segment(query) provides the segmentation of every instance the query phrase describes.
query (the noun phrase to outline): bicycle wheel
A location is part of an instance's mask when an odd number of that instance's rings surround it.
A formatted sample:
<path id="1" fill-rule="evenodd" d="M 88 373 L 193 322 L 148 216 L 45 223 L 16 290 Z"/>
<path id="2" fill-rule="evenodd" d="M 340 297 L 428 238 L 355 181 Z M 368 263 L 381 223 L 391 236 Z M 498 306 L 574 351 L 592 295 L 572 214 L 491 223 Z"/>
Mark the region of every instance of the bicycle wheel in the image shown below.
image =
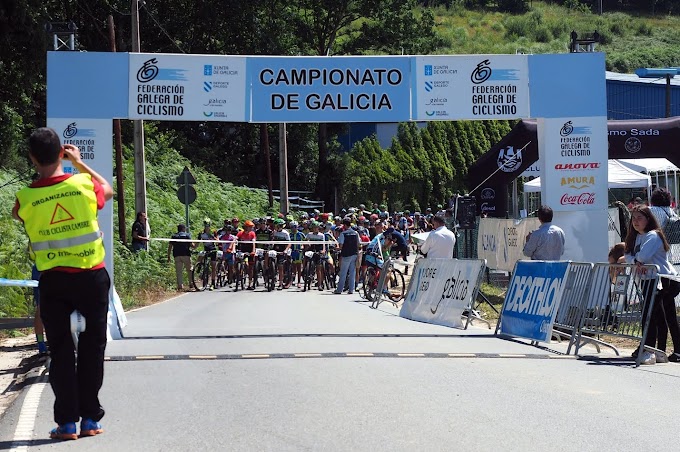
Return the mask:
<path id="1" fill-rule="evenodd" d="M 377 286 L 377 272 L 375 268 L 369 267 L 366 272 L 363 288 L 364 296 L 365 299 L 372 302 L 375 298 Z"/>
<path id="2" fill-rule="evenodd" d="M 403 273 L 399 270 L 393 268 L 386 279 L 385 284 L 387 291 L 386 295 L 394 304 L 400 301 L 404 298 L 406 289 L 405 285 L 405 281 Z"/>
<path id="3" fill-rule="evenodd" d="M 191 281 L 194 288 L 199 291 L 204 289 L 202 280 L 203 276 L 203 271 L 205 266 L 203 262 L 198 262 L 193 268 L 191 274 Z"/>
<path id="4" fill-rule="evenodd" d="M 205 290 L 209 288 L 210 284 L 211 270 L 211 263 L 207 262 L 203 266 L 201 274 L 201 283 L 202 285 L 201 290 Z M 214 285 L 214 280 L 213 283 Z"/>
<path id="5" fill-rule="evenodd" d="M 270 257 L 269 265 L 266 272 L 265 279 L 265 287 L 267 291 L 271 292 L 275 288 L 276 280 L 276 268 L 274 262 Z"/>
<path id="6" fill-rule="evenodd" d="M 234 265 L 233 274 L 235 287 L 234 290 L 236 293 L 239 289 L 239 287 L 240 287 L 242 291 L 244 289 L 242 276 L 243 270 L 243 264 L 241 261 L 237 261 Z"/>
<path id="7" fill-rule="evenodd" d="M 335 266 L 330 264 L 329 262 L 326 262 L 324 266 L 324 271 L 326 284 L 328 289 L 335 289 L 337 285 L 336 278 Z"/>
<path id="8" fill-rule="evenodd" d="M 314 272 L 314 268 L 313 263 L 308 259 L 305 263 L 303 270 L 303 291 L 306 291 L 312 288 L 311 287 Z"/>
<path id="9" fill-rule="evenodd" d="M 292 269 L 292 265 L 290 260 L 286 259 L 284 262 L 283 275 L 283 279 L 282 284 L 285 289 L 288 289 L 291 285 L 293 280 Z"/>

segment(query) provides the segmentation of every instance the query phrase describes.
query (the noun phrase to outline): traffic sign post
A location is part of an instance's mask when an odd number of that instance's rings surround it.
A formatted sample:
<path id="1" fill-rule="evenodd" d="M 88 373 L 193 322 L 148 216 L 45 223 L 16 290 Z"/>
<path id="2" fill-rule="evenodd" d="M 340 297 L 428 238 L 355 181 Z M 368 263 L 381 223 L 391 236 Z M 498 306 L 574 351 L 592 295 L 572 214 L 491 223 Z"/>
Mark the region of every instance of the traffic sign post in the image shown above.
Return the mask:
<path id="1" fill-rule="evenodd" d="M 196 180 L 186 165 L 177 179 L 179 186 L 177 193 L 178 198 L 185 206 L 185 211 L 187 232 L 189 233 L 190 229 L 189 210 L 189 204 L 193 203 L 196 199 L 197 195 L 196 191 L 193 185 L 196 184 Z"/>

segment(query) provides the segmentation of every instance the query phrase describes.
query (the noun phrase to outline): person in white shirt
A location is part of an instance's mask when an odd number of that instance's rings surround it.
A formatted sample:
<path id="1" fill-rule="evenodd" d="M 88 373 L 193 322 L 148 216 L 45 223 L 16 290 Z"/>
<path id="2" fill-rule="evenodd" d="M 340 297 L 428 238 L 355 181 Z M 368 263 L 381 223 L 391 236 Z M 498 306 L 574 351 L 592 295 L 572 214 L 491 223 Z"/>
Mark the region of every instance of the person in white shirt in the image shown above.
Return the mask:
<path id="1" fill-rule="evenodd" d="M 456 241 L 455 234 L 445 226 L 445 221 L 443 216 L 438 214 L 434 216 L 432 221 L 435 229 L 429 233 L 425 241 L 421 247 L 421 252 L 426 255 L 427 258 L 453 258 L 453 254 Z"/>

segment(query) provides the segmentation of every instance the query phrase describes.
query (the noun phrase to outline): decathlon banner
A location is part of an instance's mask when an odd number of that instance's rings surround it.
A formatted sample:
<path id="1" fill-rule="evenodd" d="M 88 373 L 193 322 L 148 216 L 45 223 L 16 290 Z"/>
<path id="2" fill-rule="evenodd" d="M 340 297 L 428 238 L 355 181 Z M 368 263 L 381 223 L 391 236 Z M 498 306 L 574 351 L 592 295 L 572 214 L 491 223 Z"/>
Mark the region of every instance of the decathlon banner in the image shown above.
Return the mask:
<path id="1" fill-rule="evenodd" d="M 405 300 L 400 311 L 400 316 L 406 318 L 423 322 L 459 328 L 464 327 L 461 317 L 464 310 L 469 307 L 477 293 L 478 288 L 486 263 L 482 260 L 432 259 L 420 259 L 417 263 L 413 273 Z"/>
<path id="2" fill-rule="evenodd" d="M 521 337 L 537 341 L 546 342 L 550 341 L 554 321 L 561 299 L 566 280 L 566 276 L 570 263 L 565 261 L 518 261 L 515 267 L 505 299 L 500 319 L 500 332 L 512 336 Z"/>
<path id="3" fill-rule="evenodd" d="M 138 119 L 247 122 L 249 116 L 247 111 L 246 58 L 237 56 L 149 54 L 131 53 L 129 65 L 129 114 L 128 119 Z"/>
<path id="4" fill-rule="evenodd" d="M 608 203 L 608 150 L 606 117 L 590 117 L 586 118 L 558 118 L 538 120 L 539 161 L 541 162 L 544 179 L 542 190 L 543 203 L 549 206 L 555 211 L 606 210 Z"/>
<path id="5" fill-rule="evenodd" d="M 478 258 L 486 260 L 488 268 L 507 271 L 512 271 L 517 261 L 526 258 L 522 252 L 527 234 L 538 228 L 540 224 L 537 218 L 529 218 L 521 220 L 486 218 L 481 218 L 478 232 L 477 245 Z"/>
<path id="6" fill-rule="evenodd" d="M 380 122 L 398 122 L 410 120 L 410 57 L 249 57 L 247 69 L 252 87 L 253 122 L 357 122 L 361 121 Z"/>
<path id="7" fill-rule="evenodd" d="M 456 56 L 422 56 L 413 58 L 413 114 L 413 120 L 500 119 L 514 119 L 520 117 L 529 117 L 529 72 L 527 55 L 480 55 Z"/>

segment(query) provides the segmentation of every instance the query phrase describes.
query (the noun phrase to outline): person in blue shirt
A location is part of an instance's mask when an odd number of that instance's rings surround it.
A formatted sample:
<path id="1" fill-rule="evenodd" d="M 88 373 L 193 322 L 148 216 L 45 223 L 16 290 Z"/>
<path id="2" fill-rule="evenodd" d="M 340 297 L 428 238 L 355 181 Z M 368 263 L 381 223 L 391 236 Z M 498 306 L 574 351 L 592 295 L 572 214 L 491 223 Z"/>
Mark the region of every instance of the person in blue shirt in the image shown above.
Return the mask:
<path id="1" fill-rule="evenodd" d="M 523 249 L 523 254 L 533 260 L 559 260 L 564 252 L 565 238 L 564 231 L 557 226 L 552 224 L 553 216 L 553 210 L 548 206 L 542 205 L 537 212 L 537 216 L 541 224 L 538 229 L 528 234 L 526 238 L 526 243 Z"/>

